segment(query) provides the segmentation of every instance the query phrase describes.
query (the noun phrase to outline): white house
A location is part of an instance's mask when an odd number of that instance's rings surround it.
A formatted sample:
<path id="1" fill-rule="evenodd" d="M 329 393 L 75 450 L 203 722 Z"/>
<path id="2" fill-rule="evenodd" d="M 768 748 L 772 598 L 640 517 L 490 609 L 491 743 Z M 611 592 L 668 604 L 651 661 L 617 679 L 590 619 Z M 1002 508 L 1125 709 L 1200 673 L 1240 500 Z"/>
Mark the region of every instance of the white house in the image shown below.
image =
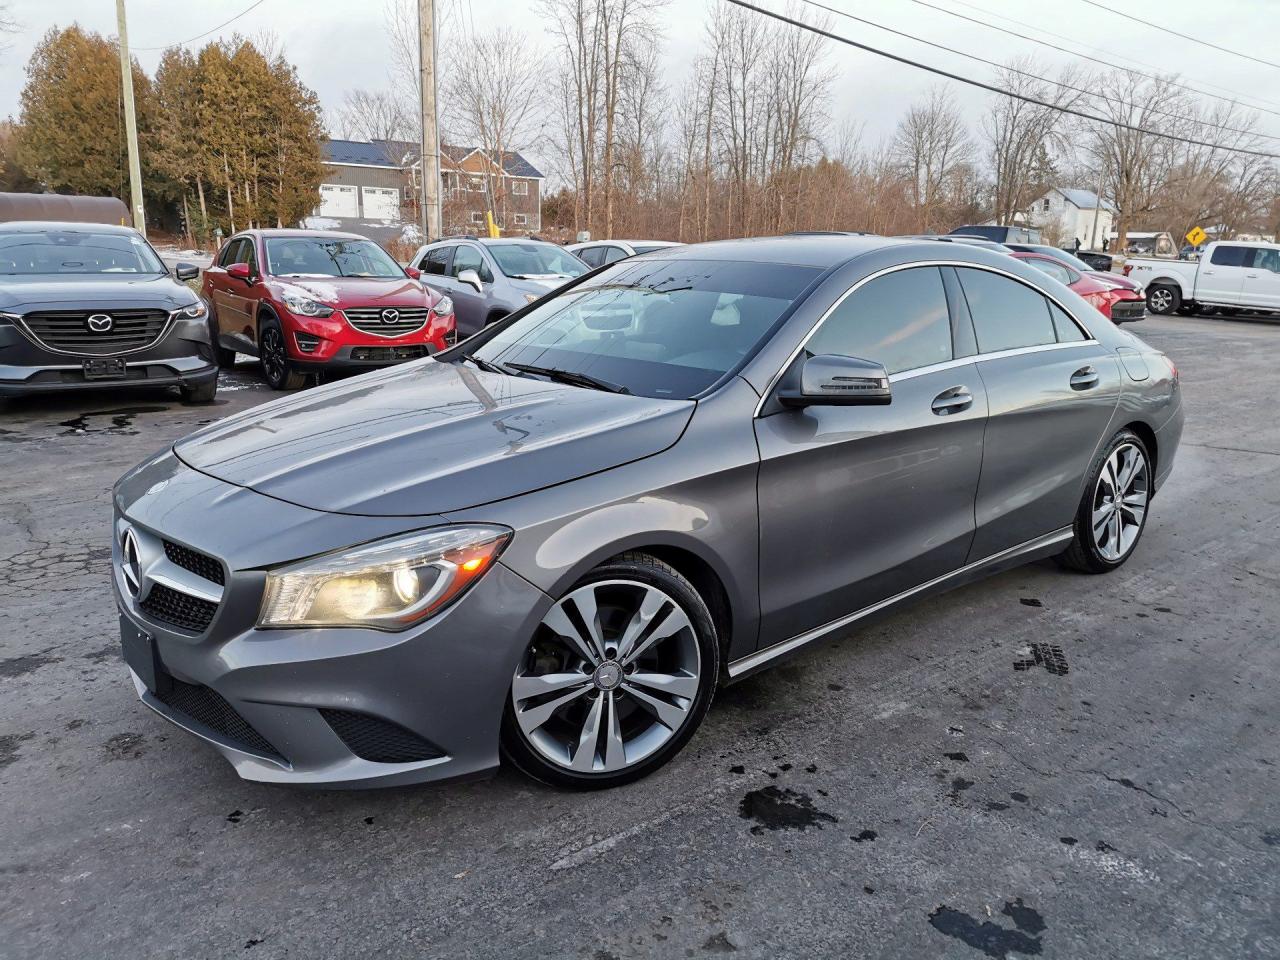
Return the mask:
<path id="1" fill-rule="evenodd" d="M 1053 188 L 1032 204 L 1028 218 L 1029 224 L 1045 231 L 1058 231 L 1057 246 L 1072 246 L 1077 239 L 1082 249 L 1101 249 L 1103 241 L 1111 232 L 1116 208 L 1108 201 L 1101 201 L 1093 191 L 1073 188 Z"/>

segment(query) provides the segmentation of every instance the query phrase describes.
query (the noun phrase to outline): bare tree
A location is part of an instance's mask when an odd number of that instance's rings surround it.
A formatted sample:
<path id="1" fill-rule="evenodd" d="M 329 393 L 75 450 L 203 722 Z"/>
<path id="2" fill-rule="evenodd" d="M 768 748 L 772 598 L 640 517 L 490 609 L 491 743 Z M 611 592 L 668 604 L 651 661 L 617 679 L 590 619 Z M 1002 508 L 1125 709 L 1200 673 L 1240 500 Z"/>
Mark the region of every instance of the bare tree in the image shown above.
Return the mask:
<path id="1" fill-rule="evenodd" d="M 1060 109 L 1075 105 L 1082 95 L 1074 89 L 1082 86 L 1078 73 L 1070 67 L 1062 71 L 1056 83 L 1037 79 L 1043 73 L 1030 58 L 1018 58 L 999 73 L 997 84 L 1010 95 L 999 98 L 992 111 L 983 121 L 982 128 L 995 181 L 993 203 L 995 220 L 1001 223 L 1011 223 L 1016 214 L 1024 211 L 1033 199 L 1048 158 L 1056 151 L 1065 150 L 1067 127 Z M 1028 100 L 1037 100 L 1049 105 L 1043 106 Z"/>
<path id="2" fill-rule="evenodd" d="M 944 88 L 934 87 L 924 101 L 912 105 L 899 123 L 893 142 L 894 156 L 911 179 L 914 203 L 919 214 L 924 232 L 932 232 L 941 225 L 945 213 L 942 208 L 949 188 L 956 186 L 956 176 L 961 166 L 967 164 L 973 153 L 972 145 L 955 102 Z"/>
<path id="3" fill-rule="evenodd" d="M 399 101 L 390 91 L 372 91 L 357 89 L 346 94 L 342 105 L 337 112 L 337 128 L 343 138 L 348 139 L 372 141 L 401 141 L 409 139 L 414 126 L 405 114 Z M 388 156 L 389 161 L 398 157 Z"/>
<path id="4" fill-rule="evenodd" d="M 446 84 L 446 104 L 451 126 L 459 136 L 480 147 L 497 167 L 489 179 L 492 209 L 506 222 L 507 192 L 503 175 L 506 153 L 518 147 L 524 147 L 536 129 L 543 90 L 543 67 L 538 60 L 530 56 L 525 38 L 510 28 L 501 27 L 486 33 L 472 35 L 456 46 L 455 67 Z"/>

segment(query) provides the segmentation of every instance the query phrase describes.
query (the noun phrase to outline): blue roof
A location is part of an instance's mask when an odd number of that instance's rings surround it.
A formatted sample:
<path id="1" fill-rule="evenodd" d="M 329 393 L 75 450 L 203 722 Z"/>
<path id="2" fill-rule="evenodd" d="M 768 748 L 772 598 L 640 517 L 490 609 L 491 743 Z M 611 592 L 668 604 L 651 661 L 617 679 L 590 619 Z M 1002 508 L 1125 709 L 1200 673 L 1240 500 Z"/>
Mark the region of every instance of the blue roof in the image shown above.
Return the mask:
<path id="1" fill-rule="evenodd" d="M 328 139 L 323 142 L 324 157 L 329 163 L 347 164 L 398 169 L 417 162 L 419 149 L 417 144 L 409 141 L 377 140 L 370 142 L 339 139 Z M 543 174 L 518 152 L 505 150 L 503 168 L 508 175 L 520 177 L 543 178 Z M 479 148 L 442 145 L 441 152 L 457 163 Z"/>
<path id="2" fill-rule="evenodd" d="M 1059 192 L 1069 201 L 1081 209 L 1090 210 L 1097 208 L 1099 203 L 1096 193 L 1090 190 L 1075 188 L 1059 188 Z M 1114 211 L 1115 207 L 1109 201 L 1103 201 L 1100 208 Z"/>

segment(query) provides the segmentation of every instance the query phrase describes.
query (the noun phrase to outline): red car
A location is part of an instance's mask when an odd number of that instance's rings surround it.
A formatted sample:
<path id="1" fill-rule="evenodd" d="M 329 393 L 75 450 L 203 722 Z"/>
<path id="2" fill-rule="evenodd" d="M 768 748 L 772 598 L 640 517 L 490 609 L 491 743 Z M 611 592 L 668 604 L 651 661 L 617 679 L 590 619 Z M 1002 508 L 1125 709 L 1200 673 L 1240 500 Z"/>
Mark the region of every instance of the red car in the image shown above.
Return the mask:
<path id="1" fill-rule="evenodd" d="M 276 390 L 301 388 L 309 371 L 378 367 L 426 356 L 446 348 L 457 341 L 452 299 L 426 287 L 417 270 L 401 268 L 378 244 L 357 235 L 325 231 L 266 229 L 243 231 L 229 238 L 203 276 L 202 293 L 211 307 L 211 322 L 220 366 L 231 367 L 237 352 L 258 356 L 267 382 Z"/>
<path id="2" fill-rule="evenodd" d="M 1010 255 L 1025 262 L 1066 285 L 1115 323 L 1120 323 L 1144 319 L 1145 314 L 1145 299 L 1139 290 L 1120 284 L 1098 276 L 1080 273 L 1056 258 L 1036 253 L 1014 252 Z"/>

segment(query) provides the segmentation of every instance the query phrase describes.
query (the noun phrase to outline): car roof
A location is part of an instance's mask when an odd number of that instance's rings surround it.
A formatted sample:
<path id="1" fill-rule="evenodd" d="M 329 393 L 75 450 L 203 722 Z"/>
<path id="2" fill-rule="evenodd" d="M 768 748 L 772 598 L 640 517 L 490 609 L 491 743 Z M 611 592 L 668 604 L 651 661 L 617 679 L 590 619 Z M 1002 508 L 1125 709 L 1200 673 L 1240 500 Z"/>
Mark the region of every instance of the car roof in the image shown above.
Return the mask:
<path id="1" fill-rule="evenodd" d="M 238 231 L 234 236 L 256 235 L 265 238 L 314 238 L 367 240 L 368 238 L 359 234 L 339 231 L 305 229 L 301 228 L 255 228 Z"/>
<path id="2" fill-rule="evenodd" d="M 50 231 L 69 232 L 82 231 L 100 233 L 111 233 L 123 235 L 137 235 L 138 231 L 131 227 L 113 224 L 104 224 L 88 222 L 39 221 L 13 221 L 0 224 L 0 232 L 19 233 L 37 233 Z"/>
<path id="3" fill-rule="evenodd" d="M 914 241 L 871 235 L 789 235 L 716 241 L 672 247 L 661 256 L 676 259 L 709 260 L 730 260 L 818 267 L 825 269 L 845 262 L 870 252 L 894 246 L 910 244 Z"/>

